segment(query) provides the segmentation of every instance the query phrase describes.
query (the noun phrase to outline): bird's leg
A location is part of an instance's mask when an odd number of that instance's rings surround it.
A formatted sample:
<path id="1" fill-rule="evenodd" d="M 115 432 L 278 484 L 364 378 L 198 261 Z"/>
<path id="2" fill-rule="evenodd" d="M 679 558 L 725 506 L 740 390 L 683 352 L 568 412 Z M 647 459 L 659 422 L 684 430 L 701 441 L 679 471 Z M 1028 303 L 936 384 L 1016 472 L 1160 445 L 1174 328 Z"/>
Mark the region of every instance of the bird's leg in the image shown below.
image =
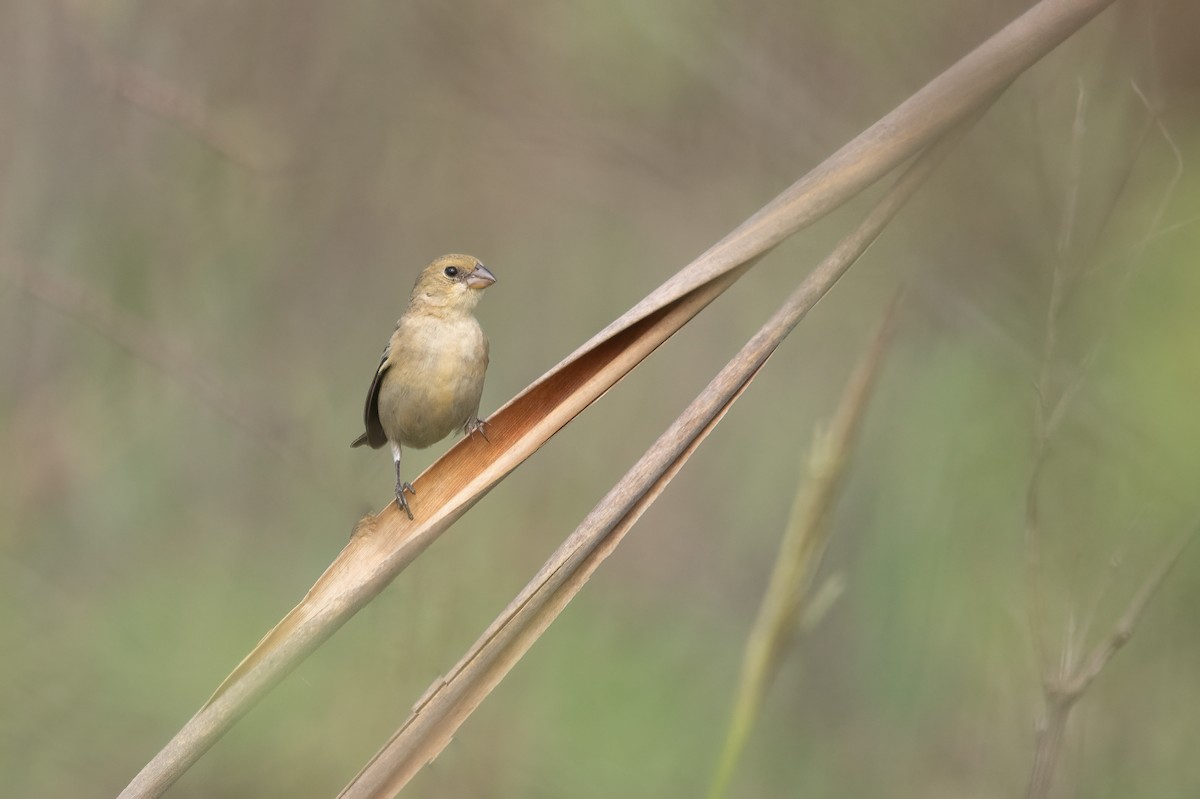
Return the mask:
<path id="1" fill-rule="evenodd" d="M 478 431 L 483 438 L 490 443 L 490 440 L 487 435 L 487 431 L 488 423 L 476 416 L 471 416 L 464 425 L 463 431 L 465 436 L 469 436 L 474 432 Z"/>
<path id="2" fill-rule="evenodd" d="M 401 477 L 401 449 L 398 444 L 392 443 L 392 449 L 396 473 L 396 484 L 395 493 L 397 504 L 407 515 L 411 521 L 414 517 L 405 496 L 405 492 L 412 493 L 415 497 L 415 490 L 410 483 L 403 481 Z"/>

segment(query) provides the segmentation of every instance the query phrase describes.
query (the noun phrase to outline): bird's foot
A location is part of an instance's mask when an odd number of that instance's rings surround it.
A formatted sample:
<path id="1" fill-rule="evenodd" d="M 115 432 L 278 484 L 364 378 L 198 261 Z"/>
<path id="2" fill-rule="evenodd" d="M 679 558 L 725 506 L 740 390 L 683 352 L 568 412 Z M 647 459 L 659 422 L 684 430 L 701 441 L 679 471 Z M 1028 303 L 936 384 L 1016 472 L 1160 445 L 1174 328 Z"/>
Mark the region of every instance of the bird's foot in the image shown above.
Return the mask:
<path id="1" fill-rule="evenodd" d="M 396 487 L 396 491 L 395 495 L 398 506 L 405 512 L 410 520 L 414 520 L 414 516 L 405 496 L 405 492 L 415 495 L 415 490 L 409 482 L 399 482 Z"/>
<path id="2" fill-rule="evenodd" d="M 468 436 L 477 431 L 484 439 L 490 443 L 487 433 L 488 423 L 481 419 L 476 418 L 468 420 L 464 426 L 464 434 Z"/>

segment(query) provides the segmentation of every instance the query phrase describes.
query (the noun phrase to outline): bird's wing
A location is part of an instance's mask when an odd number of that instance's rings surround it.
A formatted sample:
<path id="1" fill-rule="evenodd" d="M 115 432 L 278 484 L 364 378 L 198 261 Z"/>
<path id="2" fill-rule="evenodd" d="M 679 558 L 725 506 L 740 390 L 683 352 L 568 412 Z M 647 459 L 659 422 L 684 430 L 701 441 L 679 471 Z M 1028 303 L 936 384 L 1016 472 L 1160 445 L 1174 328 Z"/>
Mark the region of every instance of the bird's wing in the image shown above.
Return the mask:
<path id="1" fill-rule="evenodd" d="M 366 398 L 364 410 L 364 418 L 365 432 L 351 444 L 352 448 L 366 444 L 375 449 L 381 448 L 386 442 L 386 436 L 383 430 L 378 411 L 378 398 L 384 376 L 390 367 L 388 357 L 391 348 L 389 343 L 384 352 L 371 384 Z"/>

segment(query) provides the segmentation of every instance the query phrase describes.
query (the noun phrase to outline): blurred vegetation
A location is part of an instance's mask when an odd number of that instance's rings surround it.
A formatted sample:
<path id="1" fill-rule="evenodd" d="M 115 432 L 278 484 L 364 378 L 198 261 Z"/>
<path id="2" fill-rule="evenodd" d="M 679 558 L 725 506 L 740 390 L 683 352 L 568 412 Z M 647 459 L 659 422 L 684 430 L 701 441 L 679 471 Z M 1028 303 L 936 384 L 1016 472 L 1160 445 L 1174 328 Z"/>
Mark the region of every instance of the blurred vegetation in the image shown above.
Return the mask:
<path id="1" fill-rule="evenodd" d="M 372 371 L 418 268 L 446 250 L 477 254 L 500 278 L 478 311 L 493 347 L 483 411 L 494 409 L 815 163 L 1023 9 L 1024 3 L 682 3 L 200 3 L 10 1 L 0 5 L 0 756 L 6 794 L 47 797 L 115 794 L 318 576 L 362 514 L 387 502 L 393 475 L 386 455 L 349 450 Z M 693 796 L 703 791 L 719 748 L 743 645 L 815 422 L 827 417 L 888 296 L 904 281 L 909 297 L 838 515 L 825 567 L 847 575 L 847 592 L 782 670 L 739 769 L 734 796 L 1010 796 L 1025 789 L 1042 692 L 1030 627 L 1023 531 L 1037 393 L 1077 388 L 1038 473 L 1046 598 L 1038 621 L 1054 654 L 1091 617 L 1090 640 L 1103 636 L 1167 547 L 1200 513 L 1200 270 L 1200 125 L 1195 3 L 1171 0 L 1117 6 L 1017 82 L 865 259 L 805 321 L 614 558 L 409 791 L 414 796 Z M 854 219 L 854 205 L 778 251 L 500 486 L 244 720 L 171 791 L 171 796 L 328 796 L 338 791 L 557 544 Z M 1192 551 L 1162 588 L 1129 644 L 1076 708 L 1056 789 L 1064 796 L 1173 796 L 1199 793 L 1200 639 L 1194 632 L 1200 561 Z M 1071 270 L 1045 383 L 1039 382 L 1053 273 Z M 409 455 L 414 474 L 445 446 Z"/>

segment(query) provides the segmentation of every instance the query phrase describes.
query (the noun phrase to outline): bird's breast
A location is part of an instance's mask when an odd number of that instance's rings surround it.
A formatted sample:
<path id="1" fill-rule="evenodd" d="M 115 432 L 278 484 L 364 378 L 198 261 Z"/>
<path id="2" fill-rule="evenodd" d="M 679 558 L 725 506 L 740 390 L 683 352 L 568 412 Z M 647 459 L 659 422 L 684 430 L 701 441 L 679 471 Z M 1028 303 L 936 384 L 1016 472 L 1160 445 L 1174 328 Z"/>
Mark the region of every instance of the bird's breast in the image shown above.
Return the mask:
<path id="1" fill-rule="evenodd" d="M 487 345 L 482 331 L 473 317 L 459 319 L 402 320 L 391 345 L 390 366 L 380 390 L 379 403 L 380 420 L 388 439 L 409 447 L 422 448 L 430 446 L 464 425 L 470 416 L 477 413 L 487 364 Z"/>

